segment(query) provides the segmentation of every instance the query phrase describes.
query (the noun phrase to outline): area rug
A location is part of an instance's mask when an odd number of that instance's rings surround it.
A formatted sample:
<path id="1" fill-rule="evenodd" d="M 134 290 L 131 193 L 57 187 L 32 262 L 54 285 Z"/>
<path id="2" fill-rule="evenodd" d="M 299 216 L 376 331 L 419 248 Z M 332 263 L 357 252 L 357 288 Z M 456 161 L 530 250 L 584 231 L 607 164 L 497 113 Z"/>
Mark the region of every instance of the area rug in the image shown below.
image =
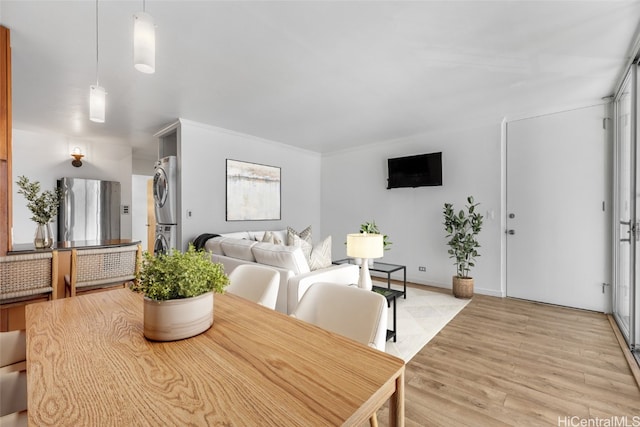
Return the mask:
<path id="1" fill-rule="evenodd" d="M 413 287 L 407 287 L 407 298 L 398 298 L 396 302 L 397 316 L 397 343 L 390 339 L 386 344 L 386 352 L 396 356 L 408 362 L 450 321 L 468 304 L 470 300 L 464 299 L 459 299 L 448 293 L 441 293 Z M 391 330 L 393 323 L 393 304 L 389 310 L 388 326 Z M 386 287 L 387 283 L 374 280 L 374 285 Z M 402 290 L 402 286 L 392 284 L 392 288 Z"/>

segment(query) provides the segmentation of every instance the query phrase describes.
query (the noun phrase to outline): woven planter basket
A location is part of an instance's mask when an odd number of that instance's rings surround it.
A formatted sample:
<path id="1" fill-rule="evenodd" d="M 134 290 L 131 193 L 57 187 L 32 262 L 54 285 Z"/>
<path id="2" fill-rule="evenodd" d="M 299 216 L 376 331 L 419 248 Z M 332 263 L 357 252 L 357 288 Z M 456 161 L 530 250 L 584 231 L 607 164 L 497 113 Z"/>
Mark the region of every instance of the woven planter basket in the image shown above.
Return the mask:
<path id="1" fill-rule="evenodd" d="M 457 298 L 468 299 L 473 297 L 474 289 L 474 278 L 462 278 L 457 276 L 453 276 L 452 283 L 453 281 L 453 295 Z"/>

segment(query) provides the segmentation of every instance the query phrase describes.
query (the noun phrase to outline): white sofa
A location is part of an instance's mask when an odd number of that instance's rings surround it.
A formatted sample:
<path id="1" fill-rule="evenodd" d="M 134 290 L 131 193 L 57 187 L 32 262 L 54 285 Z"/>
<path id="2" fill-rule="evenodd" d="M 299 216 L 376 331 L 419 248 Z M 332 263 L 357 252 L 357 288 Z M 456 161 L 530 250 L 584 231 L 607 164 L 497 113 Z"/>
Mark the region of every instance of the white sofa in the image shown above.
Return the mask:
<path id="1" fill-rule="evenodd" d="M 288 314 L 294 312 L 300 299 L 311 285 L 317 282 L 329 282 L 348 285 L 358 282 L 359 271 L 358 266 L 349 264 L 333 265 L 310 271 L 309 264 L 301 248 L 282 244 L 262 242 L 265 231 L 241 232 L 224 234 L 208 239 L 204 245 L 205 250 L 211 252 L 211 261 L 223 264 L 227 274 L 231 273 L 238 265 L 256 263 L 271 266 L 280 273 L 280 283 L 276 305 L 276 310 Z M 286 242 L 287 230 L 272 232 L 277 242 Z"/>

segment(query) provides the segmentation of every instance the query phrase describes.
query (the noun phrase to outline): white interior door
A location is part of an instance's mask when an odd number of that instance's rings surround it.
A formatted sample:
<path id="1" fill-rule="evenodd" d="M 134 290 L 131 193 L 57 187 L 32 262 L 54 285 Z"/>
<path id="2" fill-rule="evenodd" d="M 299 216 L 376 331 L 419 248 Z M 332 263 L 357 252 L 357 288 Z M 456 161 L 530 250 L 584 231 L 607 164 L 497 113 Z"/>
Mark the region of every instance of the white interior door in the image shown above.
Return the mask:
<path id="1" fill-rule="evenodd" d="M 606 106 L 595 106 L 556 114 L 509 122 L 507 130 L 507 296 L 603 312 L 610 310 L 610 289 L 602 283 L 610 284 L 610 223 L 609 210 L 611 147 L 608 130 L 603 129 L 603 120 L 606 115 Z"/>
<path id="2" fill-rule="evenodd" d="M 638 118 L 638 67 L 632 65 L 615 99 L 615 147 L 616 161 L 615 176 L 616 180 L 615 195 L 616 205 L 615 218 L 613 222 L 615 235 L 614 258 L 613 313 L 620 330 L 632 350 L 638 352 L 640 340 L 640 296 L 638 292 L 638 279 L 640 271 L 640 192 L 640 174 L 638 173 L 639 157 L 637 128 Z"/>
<path id="3" fill-rule="evenodd" d="M 613 313 L 617 320 L 620 330 L 628 341 L 631 335 L 631 285 L 634 281 L 635 270 L 631 268 L 636 262 L 632 262 L 637 248 L 633 233 L 634 217 L 636 209 L 634 204 L 636 165 L 635 157 L 636 153 L 635 147 L 632 143 L 632 122 L 633 118 L 631 93 L 633 89 L 631 83 L 632 79 L 629 74 L 616 100 L 616 160 L 617 211 L 614 223 L 617 240 L 614 250 L 615 268 L 613 292 Z"/>

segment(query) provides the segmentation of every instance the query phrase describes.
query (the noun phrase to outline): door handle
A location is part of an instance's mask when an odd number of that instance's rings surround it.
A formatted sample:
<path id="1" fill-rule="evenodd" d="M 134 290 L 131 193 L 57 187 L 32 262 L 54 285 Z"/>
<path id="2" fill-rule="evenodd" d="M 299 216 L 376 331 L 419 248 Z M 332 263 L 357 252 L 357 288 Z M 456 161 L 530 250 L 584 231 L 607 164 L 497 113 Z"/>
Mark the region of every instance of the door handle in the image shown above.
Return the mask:
<path id="1" fill-rule="evenodd" d="M 631 237 L 635 232 L 635 224 L 630 221 L 620 220 L 619 223 L 622 226 L 626 226 L 630 227 L 626 230 L 626 232 L 628 236 L 627 238 L 622 238 L 622 237 L 618 240 L 621 242 L 631 243 L 632 239 Z M 636 239 L 638 239 L 638 236 L 636 236 Z"/>
<path id="2" fill-rule="evenodd" d="M 516 234 L 515 233 L 515 230 L 511 229 L 509 230 L 507 230 L 507 234 L 512 235 Z"/>

